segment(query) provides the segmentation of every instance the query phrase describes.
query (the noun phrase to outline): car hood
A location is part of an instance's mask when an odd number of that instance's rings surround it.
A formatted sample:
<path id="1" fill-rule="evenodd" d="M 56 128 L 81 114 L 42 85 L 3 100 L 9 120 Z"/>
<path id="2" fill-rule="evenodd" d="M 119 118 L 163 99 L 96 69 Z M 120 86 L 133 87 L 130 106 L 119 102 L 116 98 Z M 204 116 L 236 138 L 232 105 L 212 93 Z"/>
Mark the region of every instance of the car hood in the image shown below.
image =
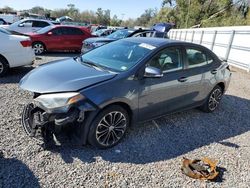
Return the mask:
<path id="1" fill-rule="evenodd" d="M 111 42 L 117 40 L 115 39 L 108 38 L 106 37 L 92 37 L 94 38 L 89 38 L 85 40 L 83 41 L 87 43 L 102 42 Z"/>
<path id="2" fill-rule="evenodd" d="M 37 68 L 33 70 L 25 76 L 22 79 L 19 84 L 22 89 L 27 90 L 32 92 L 41 93 L 41 94 L 46 93 L 65 92 L 76 91 L 101 82 L 111 79 L 117 75 L 115 73 L 111 73 L 107 71 L 98 70 L 92 67 L 87 66 L 72 58 L 69 59 L 61 60 L 42 65 Z"/>

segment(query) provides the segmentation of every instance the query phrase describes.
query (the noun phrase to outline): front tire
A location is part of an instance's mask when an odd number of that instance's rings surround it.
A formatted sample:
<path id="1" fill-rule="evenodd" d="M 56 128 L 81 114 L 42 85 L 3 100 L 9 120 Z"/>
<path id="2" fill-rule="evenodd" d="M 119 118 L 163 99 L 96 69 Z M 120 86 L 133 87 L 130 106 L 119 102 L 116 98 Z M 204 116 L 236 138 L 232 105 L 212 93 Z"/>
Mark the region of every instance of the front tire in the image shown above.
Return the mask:
<path id="1" fill-rule="evenodd" d="M 0 57 L 0 77 L 2 77 L 7 73 L 9 69 L 9 65 L 7 61 L 8 60 L 3 59 L 5 58 Z"/>
<path id="2" fill-rule="evenodd" d="M 44 53 L 46 48 L 45 49 L 45 45 L 42 43 L 40 42 L 36 42 L 32 44 L 32 47 L 36 55 L 40 55 Z"/>
<path id="3" fill-rule="evenodd" d="M 210 113 L 216 110 L 218 107 L 220 103 L 223 93 L 223 91 L 221 87 L 217 85 L 211 92 L 208 97 L 205 103 L 201 106 L 201 110 L 205 112 Z"/>
<path id="4" fill-rule="evenodd" d="M 120 106 L 116 105 L 112 105 L 101 111 L 93 121 L 90 129 L 88 137 L 88 141 L 91 145 L 100 149 L 104 149 L 109 148 L 114 146 L 120 142 L 124 136 L 128 126 L 129 126 L 130 119 L 126 110 Z"/>

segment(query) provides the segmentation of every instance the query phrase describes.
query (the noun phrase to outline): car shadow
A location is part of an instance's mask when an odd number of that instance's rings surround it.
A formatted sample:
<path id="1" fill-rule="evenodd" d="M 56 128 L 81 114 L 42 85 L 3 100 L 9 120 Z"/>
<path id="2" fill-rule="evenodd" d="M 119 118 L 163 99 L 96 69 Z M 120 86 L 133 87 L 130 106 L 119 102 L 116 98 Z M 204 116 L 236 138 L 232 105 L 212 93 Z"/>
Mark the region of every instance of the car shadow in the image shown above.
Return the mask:
<path id="1" fill-rule="evenodd" d="M 29 72 L 35 68 L 31 66 L 25 66 L 23 67 L 19 67 L 10 69 L 6 75 L 4 77 L 0 78 L 0 84 L 6 84 L 15 83 L 19 83 L 20 80 Z"/>
<path id="2" fill-rule="evenodd" d="M 64 138 L 64 141 L 60 147 L 51 147 L 49 150 L 60 154 L 63 160 L 67 163 L 73 163 L 73 158 L 77 158 L 85 162 L 94 162 L 98 156 L 104 160 L 112 162 L 142 164 L 154 162 L 171 159 L 183 155 L 196 149 L 213 143 L 217 143 L 227 147 L 240 148 L 241 146 L 224 140 L 240 135 L 246 132 L 250 131 L 249 119 L 250 115 L 250 100 L 245 99 L 230 95 L 224 95 L 221 105 L 217 111 L 213 113 L 204 113 L 196 109 L 190 110 L 183 112 L 165 116 L 156 120 L 132 127 L 121 143 L 113 148 L 105 150 L 101 150 L 95 149 L 90 146 L 74 146 L 74 140 L 69 136 Z"/>
<path id="3" fill-rule="evenodd" d="M 5 187 L 32 187 L 37 188 L 35 187 L 40 187 L 38 180 L 35 176 L 33 172 L 29 169 L 29 167 L 19 160 L 14 158 L 4 158 L 4 157 L 0 150 L 0 187 L 4 188 Z"/>

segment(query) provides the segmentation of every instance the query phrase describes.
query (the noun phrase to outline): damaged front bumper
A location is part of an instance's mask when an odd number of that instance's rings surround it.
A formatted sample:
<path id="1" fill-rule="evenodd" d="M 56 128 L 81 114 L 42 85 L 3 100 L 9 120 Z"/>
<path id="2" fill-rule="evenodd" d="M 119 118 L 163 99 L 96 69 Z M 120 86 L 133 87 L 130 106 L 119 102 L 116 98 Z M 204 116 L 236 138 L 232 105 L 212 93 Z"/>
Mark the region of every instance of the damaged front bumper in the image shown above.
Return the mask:
<path id="1" fill-rule="evenodd" d="M 86 113 L 96 110 L 93 106 L 88 103 L 83 104 L 79 105 L 77 104 L 67 107 L 68 108 L 57 109 L 53 111 L 48 110 L 43 108 L 39 106 L 34 103 L 29 103 L 29 104 L 25 106 L 23 110 L 21 122 L 23 127 L 25 131 L 28 136 L 36 138 L 40 140 L 43 139 L 44 141 L 45 133 L 48 132 L 48 131 L 52 133 L 62 129 L 62 127 L 69 125 L 70 126 L 79 125 L 83 124 L 86 117 Z"/>

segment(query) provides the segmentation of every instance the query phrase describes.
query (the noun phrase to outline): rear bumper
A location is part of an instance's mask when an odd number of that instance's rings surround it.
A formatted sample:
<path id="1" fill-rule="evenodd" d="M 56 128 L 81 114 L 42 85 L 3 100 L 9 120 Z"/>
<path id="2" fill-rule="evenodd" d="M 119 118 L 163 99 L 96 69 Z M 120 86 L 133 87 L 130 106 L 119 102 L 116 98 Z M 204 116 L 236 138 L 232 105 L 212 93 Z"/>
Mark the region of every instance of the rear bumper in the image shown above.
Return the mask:
<path id="1" fill-rule="evenodd" d="M 21 51 L 11 53 L 8 55 L 7 53 L 5 57 L 6 57 L 9 63 L 10 67 L 10 68 L 15 67 L 23 66 L 28 65 L 32 65 L 35 61 L 35 55 L 33 49 L 31 47 L 27 47 L 29 48 L 24 49 Z"/>
<path id="2" fill-rule="evenodd" d="M 224 94 L 226 92 L 228 88 L 231 81 L 232 73 L 233 72 L 228 71 L 228 73 L 226 73 L 226 81 L 223 83 L 225 83 Z"/>

